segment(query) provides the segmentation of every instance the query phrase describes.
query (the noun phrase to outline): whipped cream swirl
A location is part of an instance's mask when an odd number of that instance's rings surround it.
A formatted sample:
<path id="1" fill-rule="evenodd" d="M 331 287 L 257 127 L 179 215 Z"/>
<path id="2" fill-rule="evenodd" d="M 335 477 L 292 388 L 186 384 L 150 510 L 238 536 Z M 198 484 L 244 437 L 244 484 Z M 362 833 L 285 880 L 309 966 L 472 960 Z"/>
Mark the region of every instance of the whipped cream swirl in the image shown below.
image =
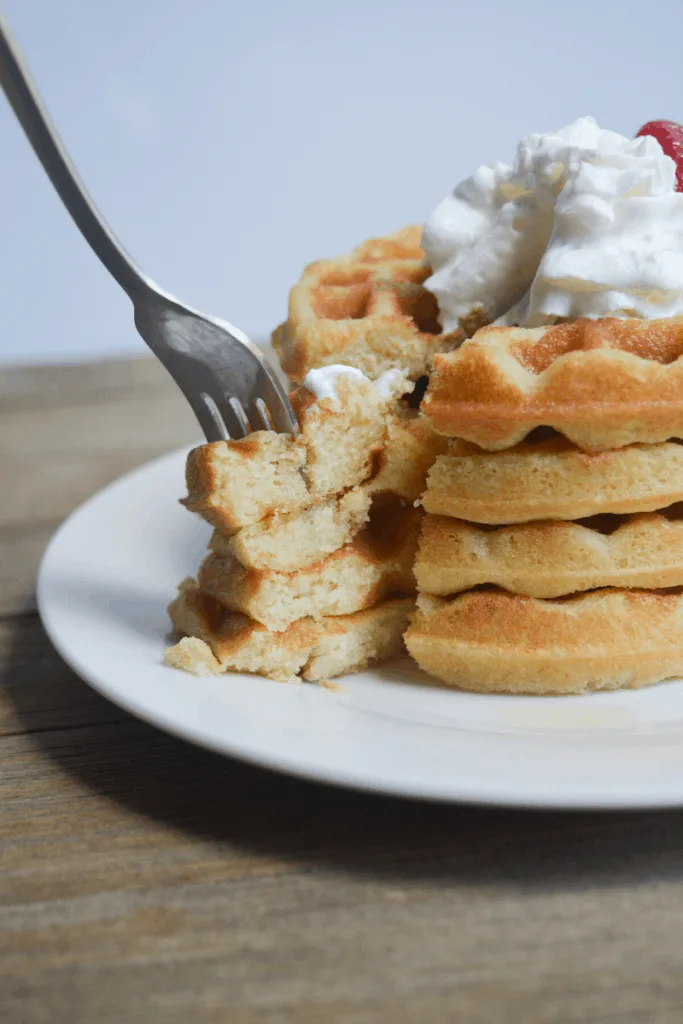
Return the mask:
<path id="1" fill-rule="evenodd" d="M 657 318 L 683 314 L 683 194 L 675 191 L 676 165 L 651 135 L 633 139 L 599 128 L 594 119 L 587 116 L 553 134 L 531 134 L 519 143 L 513 168 L 501 163 L 481 167 L 460 185 L 433 211 L 423 231 L 423 246 L 434 272 L 425 284 L 437 297 L 444 331 L 454 331 L 472 312 L 481 311 L 488 321 L 532 327 L 575 318 L 622 317 Z"/>
<path id="2" fill-rule="evenodd" d="M 382 401 L 387 401 L 402 394 L 408 388 L 405 373 L 399 369 L 388 370 L 373 382 L 358 368 L 343 364 L 333 364 L 319 368 L 310 370 L 303 379 L 303 386 L 315 395 L 316 400 L 330 399 L 333 407 L 339 406 L 339 396 L 337 388 L 337 381 L 342 377 L 365 381 L 374 385 L 378 398 Z"/>

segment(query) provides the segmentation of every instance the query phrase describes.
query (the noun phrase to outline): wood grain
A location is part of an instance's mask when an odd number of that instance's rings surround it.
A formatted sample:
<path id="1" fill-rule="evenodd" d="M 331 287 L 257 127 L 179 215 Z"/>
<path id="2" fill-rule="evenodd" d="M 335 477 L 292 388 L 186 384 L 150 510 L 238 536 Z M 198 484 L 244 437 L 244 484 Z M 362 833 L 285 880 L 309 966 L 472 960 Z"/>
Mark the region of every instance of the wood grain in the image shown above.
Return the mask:
<path id="1" fill-rule="evenodd" d="M 47 543 L 59 524 L 59 520 L 48 520 L 43 522 L 37 519 L 26 523 L 15 523 L 0 527 L 0 616 L 7 615 L 11 616 L 35 610 L 35 579 L 41 557 Z"/>
<path id="2" fill-rule="evenodd" d="M 33 610 L 33 578 L 39 554 L 60 517 L 102 483 L 151 455 L 193 439 L 197 431 L 159 366 L 144 361 L 87 367 L 23 370 L 0 374 L 0 469 L 5 496 L 0 537 L 0 1019 L 11 1024 L 319 1024 L 679 1024 L 683 1019 L 683 813 L 567 815 L 435 806 L 350 793 L 277 776 L 191 747 L 129 717 L 81 683 L 55 655 Z"/>

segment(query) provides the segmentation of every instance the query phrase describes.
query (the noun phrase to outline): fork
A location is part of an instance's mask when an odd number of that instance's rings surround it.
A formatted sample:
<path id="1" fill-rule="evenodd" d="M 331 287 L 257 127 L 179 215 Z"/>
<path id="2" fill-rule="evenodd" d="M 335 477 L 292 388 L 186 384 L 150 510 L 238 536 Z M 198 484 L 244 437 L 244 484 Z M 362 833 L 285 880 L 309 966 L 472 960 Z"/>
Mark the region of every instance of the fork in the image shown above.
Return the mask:
<path id="1" fill-rule="evenodd" d="M 299 427 L 285 390 L 257 347 L 237 327 L 186 306 L 147 277 L 130 258 L 99 213 L 83 185 L 49 117 L 18 50 L 0 16 L 0 83 L 16 116 L 43 167 L 75 223 L 99 259 L 131 299 L 134 309 L 134 322 L 141 337 L 173 377 L 190 404 L 208 441 L 243 437 L 252 429 L 274 429 L 283 433 L 296 433 Z"/>

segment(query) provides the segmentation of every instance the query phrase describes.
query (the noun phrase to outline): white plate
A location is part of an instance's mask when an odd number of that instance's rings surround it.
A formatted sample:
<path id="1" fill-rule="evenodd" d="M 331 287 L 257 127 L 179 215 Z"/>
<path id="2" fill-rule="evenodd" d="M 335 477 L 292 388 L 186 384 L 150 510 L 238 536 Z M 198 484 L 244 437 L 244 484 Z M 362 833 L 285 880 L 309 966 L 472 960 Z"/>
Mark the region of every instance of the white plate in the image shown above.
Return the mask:
<path id="1" fill-rule="evenodd" d="M 162 652 L 170 637 L 165 609 L 179 581 L 197 568 L 210 532 L 205 524 L 185 511 L 176 501 L 183 492 L 184 450 L 154 461 L 112 484 L 76 511 L 59 530 L 44 556 L 37 593 L 42 620 L 56 648 L 77 673 L 108 698 L 142 718 L 198 744 L 269 767 L 346 786 L 439 800 L 566 808 L 658 807 L 683 805 L 683 682 L 666 683 L 643 691 L 561 698 L 482 696 L 439 689 L 405 660 L 344 678 L 337 692 L 306 684 L 285 684 L 239 673 L 200 680 L 162 665 Z"/>

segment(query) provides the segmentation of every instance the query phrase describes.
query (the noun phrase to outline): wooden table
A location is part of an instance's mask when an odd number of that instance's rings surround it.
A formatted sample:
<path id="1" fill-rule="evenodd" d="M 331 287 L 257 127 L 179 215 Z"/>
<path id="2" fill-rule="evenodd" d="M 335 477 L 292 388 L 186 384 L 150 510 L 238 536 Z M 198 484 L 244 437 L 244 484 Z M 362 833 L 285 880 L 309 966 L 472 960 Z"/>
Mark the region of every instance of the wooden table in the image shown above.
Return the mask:
<path id="1" fill-rule="evenodd" d="M 142 361 L 73 368 L 35 369 L 0 373 L 0 659 L 0 1022 L 14 1024 L 262 1024 L 442 1024 L 670 1024 L 683 1022 L 683 813 L 571 815 L 445 807 L 368 796 L 295 781 L 204 752 L 141 723 L 99 697 L 65 667 L 45 637 L 35 611 L 33 584 L 40 553 L 58 522 L 88 495 L 128 468 L 196 437 L 196 428 L 179 395 L 156 363 Z"/>

